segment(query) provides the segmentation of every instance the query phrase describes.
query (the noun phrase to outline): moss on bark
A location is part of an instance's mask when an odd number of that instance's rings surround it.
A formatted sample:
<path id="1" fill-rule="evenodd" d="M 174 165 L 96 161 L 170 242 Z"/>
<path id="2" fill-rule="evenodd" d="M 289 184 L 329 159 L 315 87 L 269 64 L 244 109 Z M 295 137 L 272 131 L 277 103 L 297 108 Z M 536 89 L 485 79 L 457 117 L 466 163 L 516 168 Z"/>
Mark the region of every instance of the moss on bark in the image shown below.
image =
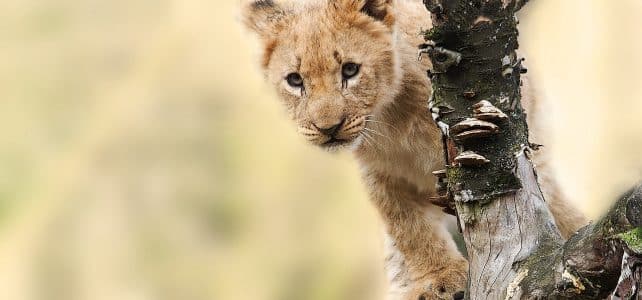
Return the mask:
<path id="1" fill-rule="evenodd" d="M 642 254 L 642 227 L 639 227 L 627 232 L 619 234 L 618 237 L 626 244 L 629 249 L 637 254 Z"/>

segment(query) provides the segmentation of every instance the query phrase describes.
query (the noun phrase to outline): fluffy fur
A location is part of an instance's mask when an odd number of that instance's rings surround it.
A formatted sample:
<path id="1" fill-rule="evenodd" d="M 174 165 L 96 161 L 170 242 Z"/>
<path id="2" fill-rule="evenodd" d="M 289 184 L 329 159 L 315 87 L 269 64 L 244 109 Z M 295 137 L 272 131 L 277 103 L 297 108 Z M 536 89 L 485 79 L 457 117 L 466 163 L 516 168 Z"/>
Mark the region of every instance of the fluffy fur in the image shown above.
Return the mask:
<path id="1" fill-rule="evenodd" d="M 372 200 L 383 220 L 386 228 L 386 257 L 391 299 L 450 299 L 466 285 L 467 262 L 457 250 L 444 225 L 445 215 L 425 200 L 435 195 L 435 180 L 431 172 L 444 167 L 440 132 L 426 109 L 431 85 L 425 73 L 430 67 L 427 62 L 417 62 L 417 47 L 421 42 L 420 29 L 430 29 L 430 15 L 419 2 L 383 0 L 315 0 L 287 4 L 263 0 L 246 4 L 244 8 L 244 21 L 247 27 L 255 31 L 263 42 L 262 64 L 267 80 L 275 86 L 292 119 L 297 123 L 300 133 L 313 143 L 330 150 L 350 148 L 359 162 Z M 584 223 L 583 217 L 562 200 L 553 180 L 544 170 L 539 170 L 545 182 L 544 189 L 561 231 L 566 237 Z M 341 76 L 342 66 L 348 62 L 360 65 L 359 74 L 347 80 Z M 301 87 L 294 87 L 285 80 L 292 73 L 299 73 L 304 82 Z M 325 133 L 323 129 L 338 125 L 335 137 Z M 533 98 L 526 92 L 524 98 Z"/>

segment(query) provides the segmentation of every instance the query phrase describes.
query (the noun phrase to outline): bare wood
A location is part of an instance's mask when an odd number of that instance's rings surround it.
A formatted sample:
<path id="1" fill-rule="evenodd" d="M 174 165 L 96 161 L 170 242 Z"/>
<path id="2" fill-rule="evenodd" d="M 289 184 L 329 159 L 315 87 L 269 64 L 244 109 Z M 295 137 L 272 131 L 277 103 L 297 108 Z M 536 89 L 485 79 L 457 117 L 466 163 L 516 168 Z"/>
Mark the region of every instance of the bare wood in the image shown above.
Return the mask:
<path id="1" fill-rule="evenodd" d="M 519 300 L 522 291 L 516 281 L 528 274 L 528 268 L 514 268 L 514 263 L 526 260 L 544 244 L 555 246 L 561 244 L 561 238 L 552 220 L 553 220 L 541 195 L 532 166 L 526 155 L 522 154 L 518 157 L 517 166 L 517 175 L 521 180 L 524 187 L 517 192 L 500 197 L 482 208 L 475 207 L 471 210 L 469 205 L 461 203 L 457 205 L 461 217 L 468 218 L 466 223 L 463 218 L 461 224 L 468 249 L 470 264 L 470 283 L 469 294 L 472 299 L 504 299 L 511 294 Z"/>

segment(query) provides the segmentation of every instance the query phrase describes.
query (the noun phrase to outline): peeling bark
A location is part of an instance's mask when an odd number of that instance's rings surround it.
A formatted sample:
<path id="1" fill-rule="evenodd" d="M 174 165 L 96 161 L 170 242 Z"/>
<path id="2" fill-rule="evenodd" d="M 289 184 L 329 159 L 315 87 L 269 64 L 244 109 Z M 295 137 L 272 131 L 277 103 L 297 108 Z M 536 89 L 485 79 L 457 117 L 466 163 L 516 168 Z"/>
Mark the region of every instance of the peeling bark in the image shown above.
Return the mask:
<path id="1" fill-rule="evenodd" d="M 640 285 L 642 269 L 642 184 L 625 195 L 602 220 L 583 228 L 566 242 L 562 239 L 544 200 L 529 156 L 531 149 L 525 115 L 520 103 L 520 75 L 525 72 L 516 53 L 518 32 L 515 14 L 527 1 L 510 0 L 424 0 L 426 7 L 431 13 L 434 27 L 424 34 L 427 41 L 419 52 L 430 57 L 434 68 L 429 72 L 433 85 L 433 92 L 429 104 L 433 117 L 443 132 L 448 164 L 447 170 L 436 173 L 442 183 L 447 182 L 447 197 L 438 198 L 440 205 L 445 206 L 444 199 L 453 200 L 467 247 L 470 264 L 468 299 L 606 299 L 641 299 Z"/>

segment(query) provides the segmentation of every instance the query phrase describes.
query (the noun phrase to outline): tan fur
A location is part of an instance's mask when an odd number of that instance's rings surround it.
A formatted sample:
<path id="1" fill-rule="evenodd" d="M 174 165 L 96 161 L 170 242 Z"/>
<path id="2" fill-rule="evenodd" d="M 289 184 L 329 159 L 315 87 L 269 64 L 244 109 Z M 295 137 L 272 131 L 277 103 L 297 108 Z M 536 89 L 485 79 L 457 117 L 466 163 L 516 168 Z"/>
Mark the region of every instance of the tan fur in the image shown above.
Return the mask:
<path id="1" fill-rule="evenodd" d="M 430 28 L 430 16 L 420 3 L 398 0 L 393 4 L 391 0 L 314 0 L 292 4 L 278 4 L 266 0 L 248 4 L 244 10 L 244 20 L 247 26 L 257 32 L 264 42 L 265 48 L 262 62 L 267 80 L 274 85 L 301 133 L 312 143 L 323 145 L 331 139 L 319 130 L 343 122 L 336 136 L 352 149 L 361 166 L 370 195 L 386 226 L 387 269 L 391 286 L 391 299 L 452 299 L 453 294 L 464 289 L 466 282 L 467 262 L 457 250 L 444 225 L 445 215 L 438 209 L 425 201 L 435 194 L 433 171 L 444 167 L 440 133 L 427 110 L 430 84 L 425 71 L 431 66 L 417 62 L 417 46 L 421 43 L 420 30 Z M 570 207 L 561 200 L 554 185 L 547 185 L 546 191 L 557 221 L 566 237 L 585 222 L 581 214 L 569 214 Z M 360 73 L 345 84 L 341 76 L 341 67 L 346 61 L 361 64 Z M 285 79 L 292 72 L 300 73 L 304 81 L 304 89 L 297 89 L 288 85 Z M 554 183 L 545 171 L 540 176 L 548 184 Z M 333 145 L 325 148 L 334 149 L 342 147 Z"/>

